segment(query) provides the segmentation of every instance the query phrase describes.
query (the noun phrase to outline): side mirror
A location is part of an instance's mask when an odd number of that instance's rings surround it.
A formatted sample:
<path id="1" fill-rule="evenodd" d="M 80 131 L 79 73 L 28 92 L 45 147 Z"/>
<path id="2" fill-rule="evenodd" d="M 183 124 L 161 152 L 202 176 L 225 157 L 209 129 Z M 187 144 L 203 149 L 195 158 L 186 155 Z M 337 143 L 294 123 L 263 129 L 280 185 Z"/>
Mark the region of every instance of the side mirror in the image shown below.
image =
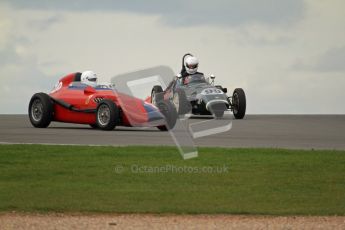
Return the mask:
<path id="1" fill-rule="evenodd" d="M 225 93 L 227 93 L 227 88 L 222 88 L 222 91 Z"/>
<path id="2" fill-rule="evenodd" d="M 93 87 L 89 86 L 87 86 L 84 90 L 84 94 L 92 94 L 96 92 L 96 91 Z"/>

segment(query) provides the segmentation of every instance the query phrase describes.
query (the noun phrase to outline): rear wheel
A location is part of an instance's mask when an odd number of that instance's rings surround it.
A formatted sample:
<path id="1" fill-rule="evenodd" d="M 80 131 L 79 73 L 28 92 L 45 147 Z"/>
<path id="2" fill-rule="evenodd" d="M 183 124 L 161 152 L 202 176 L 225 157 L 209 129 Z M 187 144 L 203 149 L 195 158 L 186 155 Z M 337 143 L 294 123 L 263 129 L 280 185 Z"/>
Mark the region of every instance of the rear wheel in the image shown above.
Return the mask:
<path id="1" fill-rule="evenodd" d="M 236 119 L 241 119 L 245 116 L 246 108 L 246 97 L 244 92 L 242 88 L 236 88 L 233 93 L 232 101 L 232 105 L 233 113 Z"/>
<path id="2" fill-rule="evenodd" d="M 30 121 L 33 126 L 37 128 L 47 128 L 53 119 L 53 103 L 49 95 L 48 95 L 44 93 L 37 93 L 32 96 L 32 97 L 29 104 L 28 112 Z"/>
<path id="3" fill-rule="evenodd" d="M 96 121 L 97 127 L 103 130 L 113 130 L 115 127 L 119 118 L 119 110 L 115 103 L 113 101 L 109 100 L 102 100 L 102 102 L 98 105 L 96 113 Z"/>
<path id="4" fill-rule="evenodd" d="M 158 126 L 157 128 L 162 131 L 166 131 L 171 129 L 174 128 L 175 125 L 177 120 L 177 115 L 178 117 L 176 110 L 174 106 L 171 102 L 167 101 L 161 101 L 159 102 L 158 102 L 157 106 L 162 114 L 164 115 L 165 119 L 166 125 Z"/>

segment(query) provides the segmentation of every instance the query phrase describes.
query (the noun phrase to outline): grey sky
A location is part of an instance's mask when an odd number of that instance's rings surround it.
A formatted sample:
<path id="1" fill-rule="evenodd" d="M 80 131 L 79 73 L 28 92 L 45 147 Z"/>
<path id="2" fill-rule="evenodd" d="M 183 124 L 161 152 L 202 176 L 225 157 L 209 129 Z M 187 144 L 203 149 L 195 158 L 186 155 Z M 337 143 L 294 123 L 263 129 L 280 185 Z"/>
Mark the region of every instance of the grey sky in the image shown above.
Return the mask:
<path id="1" fill-rule="evenodd" d="M 345 73 L 345 46 L 343 47 L 338 47 L 332 48 L 328 50 L 323 54 L 322 54 L 316 59 L 315 63 L 305 64 L 306 63 L 297 62 L 294 68 L 298 70 L 306 71 L 325 72 L 332 72 Z"/>
<path id="2" fill-rule="evenodd" d="M 101 81 L 107 81 L 113 76 L 119 74 L 160 65 L 166 65 L 178 72 L 181 66 L 181 58 L 184 53 L 191 52 L 200 58 L 200 71 L 217 76 L 216 81 L 232 90 L 237 87 L 243 87 L 248 95 L 248 113 L 345 113 L 342 100 L 345 96 L 345 29 L 344 2 L 340 0 L 325 1 L 321 0 L 271 0 L 251 1 L 247 0 L 219 1 L 90 1 L 23 1 L 25 0 L 0 1 L 0 78 L 2 82 L 0 86 L 0 113 L 26 113 L 28 102 L 32 94 L 39 91 L 48 92 L 61 76 L 74 71 L 93 70 L 99 74 Z M 332 100 L 324 96 L 323 92 L 331 92 Z"/>
<path id="3" fill-rule="evenodd" d="M 211 1 L 185 0 L 168 1 L 152 0 L 143 1 L 139 0 L 131 1 L 123 1 L 103 0 L 99 1 L 87 0 L 80 0 L 70 1 L 66 0 L 54 1 L 43 1 L 12 0 L 7 2 L 16 8 L 23 9 L 37 9 L 55 11 L 98 11 L 129 12 L 144 14 L 150 14 L 159 15 L 162 21 L 170 25 L 179 26 L 210 25 L 220 25 L 225 26 L 242 24 L 244 23 L 259 22 L 273 24 L 284 24 L 293 22 L 303 17 L 304 8 L 304 4 L 303 0 L 262 0 L 258 1 L 254 0 L 215 0 Z"/>

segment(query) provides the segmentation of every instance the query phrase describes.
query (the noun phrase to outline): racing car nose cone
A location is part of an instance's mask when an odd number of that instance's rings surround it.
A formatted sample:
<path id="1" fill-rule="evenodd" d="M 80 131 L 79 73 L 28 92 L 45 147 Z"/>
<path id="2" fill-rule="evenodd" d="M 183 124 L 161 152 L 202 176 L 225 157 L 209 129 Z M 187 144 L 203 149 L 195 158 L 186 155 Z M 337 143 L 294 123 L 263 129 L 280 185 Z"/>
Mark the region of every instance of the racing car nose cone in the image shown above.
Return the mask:
<path id="1" fill-rule="evenodd" d="M 219 110 L 224 110 L 225 112 L 226 108 L 226 105 L 229 103 L 225 100 L 219 99 L 214 99 L 212 100 L 211 100 L 207 102 L 205 108 L 206 106 L 206 109 L 210 111 L 210 110 L 214 109 Z"/>
<path id="2" fill-rule="evenodd" d="M 148 104 L 144 104 L 144 107 L 147 113 L 148 118 L 148 122 L 151 122 L 163 120 L 165 119 L 163 115 L 157 108 L 152 105 Z"/>
<path id="3" fill-rule="evenodd" d="M 164 116 L 158 111 L 156 111 L 148 113 L 148 121 L 151 122 L 162 120 L 164 120 Z"/>

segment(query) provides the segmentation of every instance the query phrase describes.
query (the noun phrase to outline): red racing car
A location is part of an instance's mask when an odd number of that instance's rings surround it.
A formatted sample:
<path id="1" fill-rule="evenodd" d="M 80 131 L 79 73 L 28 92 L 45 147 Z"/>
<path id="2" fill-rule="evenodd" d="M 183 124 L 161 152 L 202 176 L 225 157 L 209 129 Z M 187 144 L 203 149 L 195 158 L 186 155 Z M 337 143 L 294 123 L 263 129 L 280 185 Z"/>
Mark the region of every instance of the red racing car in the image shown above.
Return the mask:
<path id="1" fill-rule="evenodd" d="M 82 124 L 88 124 L 93 128 L 98 128 L 104 130 L 113 130 L 116 126 L 141 127 L 156 127 L 163 131 L 173 128 L 176 122 L 177 116 L 176 110 L 172 104 L 168 102 L 163 102 L 157 105 L 154 105 L 146 101 L 118 92 L 114 87 L 107 85 L 99 85 L 94 87 L 84 84 L 80 81 L 81 73 L 74 73 L 63 77 L 49 94 L 41 93 L 37 93 L 33 95 L 30 101 L 28 111 L 30 120 L 33 126 L 39 128 L 47 128 L 52 121 Z"/>

